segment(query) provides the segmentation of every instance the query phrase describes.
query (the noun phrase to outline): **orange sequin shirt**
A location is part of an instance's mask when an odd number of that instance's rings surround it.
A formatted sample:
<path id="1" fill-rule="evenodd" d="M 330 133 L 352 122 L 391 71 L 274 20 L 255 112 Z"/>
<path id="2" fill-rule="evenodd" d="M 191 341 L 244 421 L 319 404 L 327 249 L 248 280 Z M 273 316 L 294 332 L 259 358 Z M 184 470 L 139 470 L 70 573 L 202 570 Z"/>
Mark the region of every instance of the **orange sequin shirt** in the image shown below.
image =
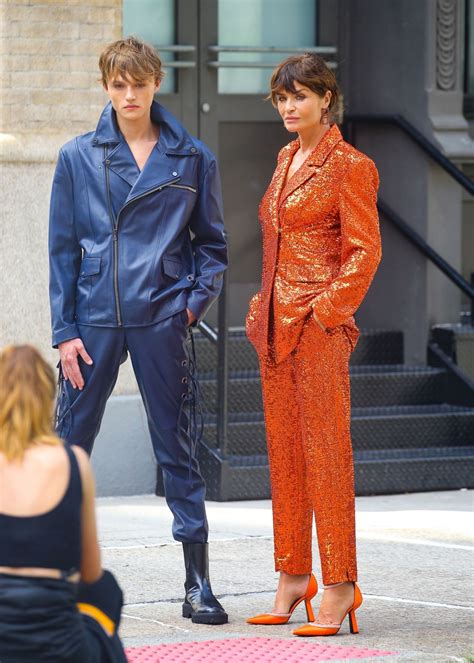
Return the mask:
<path id="1" fill-rule="evenodd" d="M 299 140 L 292 141 L 280 151 L 276 170 L 261 203 L 259 213 L 263 236 L 263 264 L 261 289 L 251 300 L 246 322 L 247 334 L 261 357 L 268 355 L 270 307 L 273 306 L 275 334 L 274 360 L 279 363 L 296 347 L 306 318 L 311 312 L 322 327 L 329 329 L 344 325 L 354 346 L 359 333 L 352 317 L 364 298 L 381 258 L 381 247 L 376 200 L 379 179 L 375 165 L 369 158 L 344 141 L 337 126 L 332 125 L 313 152 L 291 178 L 285 182 L 288 169 L 299 146 Z"/>

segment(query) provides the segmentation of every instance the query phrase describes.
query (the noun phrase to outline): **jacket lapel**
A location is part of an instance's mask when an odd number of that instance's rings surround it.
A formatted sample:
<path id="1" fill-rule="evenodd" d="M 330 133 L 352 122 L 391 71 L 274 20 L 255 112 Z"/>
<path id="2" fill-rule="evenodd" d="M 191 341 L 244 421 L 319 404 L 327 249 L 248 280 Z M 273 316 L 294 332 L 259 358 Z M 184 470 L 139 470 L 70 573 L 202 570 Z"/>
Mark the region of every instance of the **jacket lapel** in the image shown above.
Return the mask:
<path id="1" fill-rule="evenodd" d="M 135 198 L 146 194 L 171 181 L 179 181 L 184 166 L 183 159 L 177 159 L 176 155 L 187 156 L 195 156 L 198 152 L 187 133 L 173 115 L 157 102 L 153 102 L 150 111 L 152 121 L 160 127 L 160 136 L 147 161 L 141 173 L 129 147 L 119 129 L 114 111 L 110 103 L 106 107 L 101 116 L 92 141 L 94 145 L 108 145 L 107 156 L 103 159 L 108 161 L 107 166 L 129 184 L 131 188 L 124 204 Z"/>
<path id="2" fill-rule="evenodd" d="M 136 180 L 125 202 L 125 204 L 132 199 L 150 192 L 171 181 L 176 181 L 180 179 L 182 173 L 176 168 L 176 159 L 167 155 L 162 146 L 159 139 L 149 156 L 143 169 Z"/>
<path id="3" fill-rule="evenodd" d="M 108 167 L 128 183 L 130 187 L 133 187 L 137 180 L 140 174 L 139 169 L 128 145 L 126 141 L 122 139 L 120 143 L 107 155 Z"/>
<path id="4" fill-rule="evenodd" d="M 336 124 L 332 125 L 312 152 L 301 166 L 285 184 L 279 199 L 279 206 L 281 206 L 284 202 L 294 191 L 300 187 L 317 172 L 317 168 L 323 165 L 329 155 L 336 146 L 342 140 L 342 136 Z M 288 153 L 288 162 L 284 174 L 286 175 L 290 164 L 297 148 Z"/>
<path id="5" fill-rule="evenodd" d="M 283 152 L 282 152 L 273 176 L 269 191 L 269 212 L 275 228 L 276 230 L 279 224 L 278 211 L 281 197 L 283 190 L 288 169 L 294 154 L 298 148 L 298 141 L 293 141 L 285 147 Z"/>

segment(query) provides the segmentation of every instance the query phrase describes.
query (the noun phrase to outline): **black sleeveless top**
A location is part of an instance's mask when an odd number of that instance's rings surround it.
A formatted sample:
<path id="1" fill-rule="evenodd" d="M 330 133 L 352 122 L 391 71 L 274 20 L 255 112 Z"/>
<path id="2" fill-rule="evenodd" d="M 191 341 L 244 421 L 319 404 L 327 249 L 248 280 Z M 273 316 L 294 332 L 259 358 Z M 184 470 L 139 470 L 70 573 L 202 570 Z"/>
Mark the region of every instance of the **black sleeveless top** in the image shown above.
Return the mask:
<path id="1" fill-rule="evenodd" d="M 79 468 L 76 457 L 69 445 L 64 445 L 70 464 L 70 480 L 62 500 L 51 510 L 36 516 L 13 516 L 0 513 L 0 566 L 21 567 L 35 567 L 60 570 L 67 573 L 80 569 L 81 549 L 81 518 L 82 486 Z"/>

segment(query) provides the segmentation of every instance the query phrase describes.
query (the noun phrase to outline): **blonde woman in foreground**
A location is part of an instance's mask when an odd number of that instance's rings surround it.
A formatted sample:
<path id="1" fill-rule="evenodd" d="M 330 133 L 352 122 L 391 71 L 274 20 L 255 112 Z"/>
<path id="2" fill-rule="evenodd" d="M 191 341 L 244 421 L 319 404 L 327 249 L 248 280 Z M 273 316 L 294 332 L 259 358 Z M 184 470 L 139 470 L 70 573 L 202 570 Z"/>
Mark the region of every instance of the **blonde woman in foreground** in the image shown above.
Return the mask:
<path id="1" fill-rule="evenodd" d="M 119 663 L 127 661 L 116 632 L 123 600 L 121 591 L 112 575 L 102 570 L 96 530 L 93 478 L 87 455 L 81 448 L 67 446 L 52 430 L 55 383 L 53 371 L 33 346 L 9 346 L 0 352 L 0 662 L 5 663 L 48 661 L 75 663 Z"/>

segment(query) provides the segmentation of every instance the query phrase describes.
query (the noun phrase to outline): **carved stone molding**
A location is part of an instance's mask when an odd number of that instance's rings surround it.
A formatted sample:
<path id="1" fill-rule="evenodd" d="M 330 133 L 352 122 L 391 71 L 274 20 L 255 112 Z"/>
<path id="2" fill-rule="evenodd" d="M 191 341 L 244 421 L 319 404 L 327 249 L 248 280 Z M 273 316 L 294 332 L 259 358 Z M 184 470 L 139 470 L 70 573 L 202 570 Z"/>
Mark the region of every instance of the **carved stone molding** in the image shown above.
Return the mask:
<path id="1" fill-rule="evenodd" d="M 456 88 L 457 72 L 457 10 L 458 0 L 437 0 L 436 33 L 436 80 L 437 88 L 444 91 L 449 91 Z"/>

